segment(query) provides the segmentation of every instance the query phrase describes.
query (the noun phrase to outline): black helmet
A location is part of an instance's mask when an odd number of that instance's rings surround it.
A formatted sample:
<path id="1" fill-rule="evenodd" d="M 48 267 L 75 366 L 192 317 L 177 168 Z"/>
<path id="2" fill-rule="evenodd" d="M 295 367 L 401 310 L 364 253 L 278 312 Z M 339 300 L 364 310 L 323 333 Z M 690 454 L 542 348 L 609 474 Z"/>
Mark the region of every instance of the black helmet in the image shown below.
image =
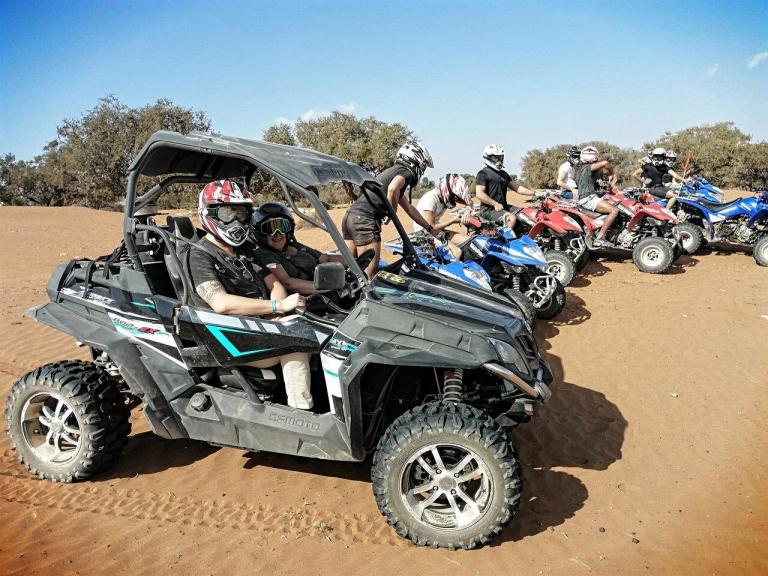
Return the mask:
<path id="1" fill-rule="evenodd" d="M 289 237 L 292 236 L 295 228 L 295 222 L 292 214 L 288 207 L 281 203 L 277 202 L 268 202 L 261 205 L 253 214 L 251 218 L 251 225 L 256 238 L 260 241 L 264 241 L 267 236 L 271 236 L 280 233 Z"/>
<path id="2" fill-rule="evenodd" d="M 579 163 L 581 150 L 576 146 L 571 146 L 566 155 L 566 160 L 570 162 L 570 163 L 574 165 Z"/>

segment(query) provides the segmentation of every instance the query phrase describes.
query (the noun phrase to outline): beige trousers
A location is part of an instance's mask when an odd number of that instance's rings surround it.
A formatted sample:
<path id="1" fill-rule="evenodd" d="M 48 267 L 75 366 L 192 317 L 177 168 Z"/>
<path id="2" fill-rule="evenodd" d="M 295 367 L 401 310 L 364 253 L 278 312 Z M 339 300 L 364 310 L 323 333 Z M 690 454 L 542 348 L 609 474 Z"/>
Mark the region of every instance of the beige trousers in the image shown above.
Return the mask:
<path id="1" fill-rule="evenodd" d="M 288 405 L 294 408 L 308 410 L 313 407 L 313 399 L 311 395 L 311 379 L 308 353 L 292 353 L 280 357 L 251 362 L 247 364 L 259 368 L 269 368 L 281 363 Z"/>

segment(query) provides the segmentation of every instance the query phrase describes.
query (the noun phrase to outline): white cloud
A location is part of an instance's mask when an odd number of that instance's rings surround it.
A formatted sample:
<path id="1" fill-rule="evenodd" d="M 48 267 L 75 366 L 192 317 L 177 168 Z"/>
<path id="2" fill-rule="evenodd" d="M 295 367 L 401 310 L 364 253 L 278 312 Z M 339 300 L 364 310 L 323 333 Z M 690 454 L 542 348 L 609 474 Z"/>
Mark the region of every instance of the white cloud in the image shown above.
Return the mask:
<path id="1" fill-rule="evenodd" d="M 719 69 L 719 64 L 713 64 L 713 65 L 707 68 L 706 72 L 707 78 L 713 78 L 717 73 Z"/>
<path id="2" fill-rule="evenodd" d="M 330 114 L 330 111 L 326 110 L 320 110 L 310 109 L 300 115 L 300 120 L 305 122 L 319 119 Z"/>
<path id="3" fill-rule="evenodd" d="M 347 114 L 352 114 L 360 107 L 355 101 L 351 101 L 347 103 L 339 104 L 336 108 L 336 110 L 342 113 Z"/>
<path id="4" fill-rule="evenodd" d="M 289 118 L 284 117 L 280 116 L 282 117 L 277 117 L 274 122 L 275 125 L 285 124 L 291 126 L 295 123 L 294 121 L 287 119 Z"/>
<path id="5" fill-rule="evenodd" d="M 747 65 L 747 69 L 752 69 L 758 66 L 768 59 L 768 51 L 764 51 L 753 55 Z"/>

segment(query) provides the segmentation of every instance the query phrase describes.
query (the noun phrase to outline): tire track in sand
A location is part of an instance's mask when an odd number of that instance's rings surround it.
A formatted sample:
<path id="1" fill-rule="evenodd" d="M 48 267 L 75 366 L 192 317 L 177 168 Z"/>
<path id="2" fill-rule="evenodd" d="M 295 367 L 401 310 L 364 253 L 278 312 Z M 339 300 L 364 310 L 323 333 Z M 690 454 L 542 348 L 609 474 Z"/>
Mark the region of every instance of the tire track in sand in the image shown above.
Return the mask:
<path id="1" fill-rule="evenodd" d="M 219 531 L 224 529 L 266 532 L 285 538 L 326 537 L 331 541 L 348 544 L 357 543 L 370 543 L 391 546 L 404 545 L 382 517 L 362 514 L 344 514 L 331 511 L 314 509 L 309 506 L 279 508 L 265 504 L 250 504 L 232 500 L 202 500 L 189 496 L 179 496 L 171 492 L 160 493 L 100 486 L 89 484 L 58 484 L 36 479 L 20 471 L 15 471 L 8 465 L 15 460 L 15 454 L 7 448 L 0 455 L 4 470 L 0 471 L 0 500 L 35 507 L 51 508 L 74 513 L 88 513 L 150 521 L 166 522 Z"/>

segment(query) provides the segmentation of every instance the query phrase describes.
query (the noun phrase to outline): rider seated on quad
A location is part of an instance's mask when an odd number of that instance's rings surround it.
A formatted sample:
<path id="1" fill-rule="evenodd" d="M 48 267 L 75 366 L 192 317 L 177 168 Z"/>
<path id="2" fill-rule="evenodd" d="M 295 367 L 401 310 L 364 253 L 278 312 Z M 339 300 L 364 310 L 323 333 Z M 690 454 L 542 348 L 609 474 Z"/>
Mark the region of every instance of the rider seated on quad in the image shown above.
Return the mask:
<path id="1" fill-rule="evenodd" d="M 603 193 L 598 183 L 602 173 L 607 173 L 612 181 L 615 181 L 615 170 L 612 164 L 607 160 L 599 160 L 599 150 L 593 146 L 587 146 L 580 151 L 580 161 L 582 165 L 578 172 L 578 193 L 577 197 L 579 205 L 587 209 L 607 215 L 603 225 L 600 229 L 594 243 L 594 247 L 604 247 L 612 245 L 605 238 L 607 232 L 619 214 L 618 209 L 612 204 L 602 199 Z"/>
<path id="2" fill-rule="evenodd" d="M 463 246 L 470 240 L 468 236 L 448 230 L 447 227 L 457 223 L 468 224 L 471 217 L 471 210 L 465 210 L 461 217 L 452 216 L 444 222 L 439 222 L 447 209 L 455 207 L 457 202 L 468 207 L 472 206 L 471 194 L 463 177 L 457 174 L 450 173 L 440 178 L 436 187 L 423 195 L 417 203 L 416 208 L 427 223 L 432 225 L 434 231 L 438 233 L 437 239 L 445 241 L 453 257 L 459 259 L 462 253 Z M 414 221 L 413 228 L 415 233 L 420 233 L 424 228 Z"/>
<path id="3" fill-rule="evenodd" d="M 188 271 L 197 295 L 217 313 L 250 316 L 271 316 L 289 312 L 305 305 L 304 297 L 298 294 L 288 295 L 284 287 L 272 273 L 259 267 L 241 248 L 248 237 L 248 227 L 253 205 L 252 200 L 245 196 L 237 184 L 226 179 L 209 183 L 199 194 L 198 211 L 201 223 L 207 234 L 189 248 Z M 251 362 L 246 365 L 258 368 L 270 368 L 280 363 L 282 367 L 288 406 L 308 410 L 314 405 L 310 389 L 309 354 L 302 352 Z"/>
<path id="4" fill-rule="evenodd" d="M 534 197 L 534 192 L 519 184 L 503 169 L 505 151 L 500 145 L 490 144 L 483 150 L 483 156 L 486 166 L 477 173 L 475 190 L 476 196 L 481 203 L 480 217 L 498 224 L 512 230 L 516 222 L 516 213 L 521 210 L 517 207 L 507 203 L 507 191 L 511 190 L 527 196 Z"/>
<path id="5" fill-rule="evenodd" d="M 675 182 L 683 182 L 684 178 L 678 174 L 672 169 L 677 157 L 673 151 L 666 152 L 663 148 L 656 147 L 645 159 L 642 166 L 633 172 L 633 177 L 642 184 L 648 187 L 649 193 L 657 199 L 668 199 L 667 208 L 671 209 L 676 202 L 677 196 L 674 191 L 668 189 L 667 186 Z"/>
<path id="6" fill-rule="evenodd" d="M 268 270 L 291 293 L 297 292 L 303 295 L 310 295 L 316 293 L 313 283 L 314 271 L 318 264 L 333 261 L 344 262 L 343 256 L 324 253 L 298 242 L 295 237 L 295 221 L 291 212 L 284 204 L 277 202 L 269 202 L 260 206 L 253 214 L 251 221 L 252 231 L 258 247 L 252 254 L 259 266 Z"/>
<path id="7" fill-rule="evenodd" d="M 580 159 L 580 154 L 581 150 L 576 146 L 572 146 L 565 156 L 566 160 L 558 167 L 557 176 L 557 185 L 562 192 L 562 196 L 567 199 L 578 198 L 578 189 L 576 181 L 576 170 L 579 165 Z"/>

